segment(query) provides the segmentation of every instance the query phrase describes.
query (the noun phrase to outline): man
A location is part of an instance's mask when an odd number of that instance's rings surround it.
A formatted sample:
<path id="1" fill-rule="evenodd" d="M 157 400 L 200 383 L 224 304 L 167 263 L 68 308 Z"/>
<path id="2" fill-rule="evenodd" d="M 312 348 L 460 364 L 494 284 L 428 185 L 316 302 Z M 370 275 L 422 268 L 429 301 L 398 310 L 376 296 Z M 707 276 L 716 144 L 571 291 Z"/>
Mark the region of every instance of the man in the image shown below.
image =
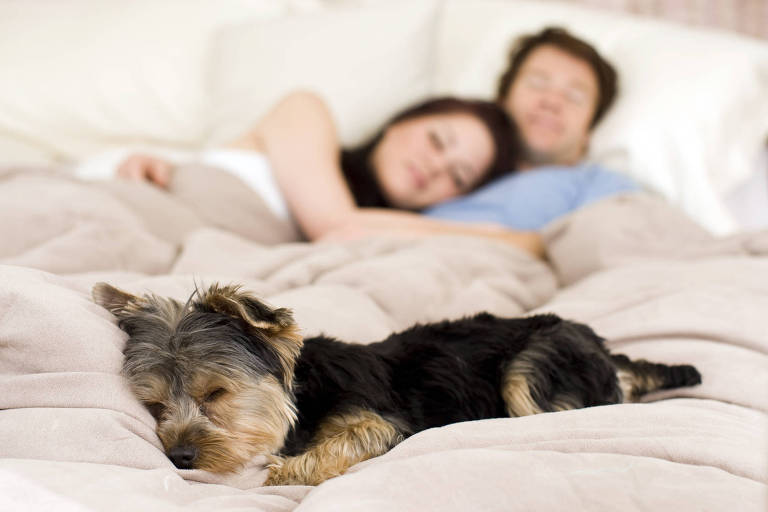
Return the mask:
<path id="1" fill-rule="evenodd" d="M 517 164 L 517 172 L 502 178 L 465 197 L 443 203 L 425 211 L 427 215 L 448 220 L 475 222 L 494 222 L 514 229 L 537 230 L 553 220 L 591 202 L 614 194 L 636 190 L 638 186 L 627 177 L 584 162 L 592 130 L 604 116 L 616 98 L 618 77 L 615 69 L 591 45 L 560 28 L 548 27 L 537 33 L 522 37 L 511 50 L 507 68 L 500 78 L 497 91 L 497 99 L 514 120 L 520 133 L 521 155 Z"/>
<path id="2" fill-rule="evenodd" d="M 520 168 L 551 164 L 573 165 L 579 162 L 586 152 L 591 131 L 605 114 L 615 99 L 617 91 L 617 72 L 592 46 L 562 29 L 549 27 L 536 34 L 522 37 L 511 51 L 507 69 L 499 80 L 497 98 L 516 122 L 521 133 L 525 154 Z"/>

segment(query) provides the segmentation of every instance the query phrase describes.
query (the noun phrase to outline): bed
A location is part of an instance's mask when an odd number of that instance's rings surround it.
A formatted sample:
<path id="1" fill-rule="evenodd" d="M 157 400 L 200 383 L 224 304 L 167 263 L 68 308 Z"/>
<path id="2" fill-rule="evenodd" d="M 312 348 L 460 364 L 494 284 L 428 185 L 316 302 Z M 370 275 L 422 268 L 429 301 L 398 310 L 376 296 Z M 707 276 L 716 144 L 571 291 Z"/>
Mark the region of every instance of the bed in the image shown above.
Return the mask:
<path id="1" fill-rule="evenodd" d="M 137 2 L 119 20 L 147 23 L 136 48 L 123 42 L 118 16 L 98 2 L 75 2 L 91 9 L 91 19 L 113 28 L 96 34 L 104 43 L 96 48 L 89 42 L 76 57 L 66 52 L 85 43 L 74 26 L 42 17 L 40 8 L 55 15 L 57 3 L 28 4 L 33 7 L 0 7 L 0 32 L 9 43 L 37 19 L 35 46 L 0 45 L 0 60 L 25 64 L 13 78 L 0 84 L 0 510 L 763 510 L 768 506 L 768 229 L 746 230 L 728 207 L 727 194 L 753 179 L 768 134 L 768 51 L 765 42 L 707 30 L 697 30 L 547 1 L 340 2 L 341 6 L 312 6 L 311 2 L 223 3 L 215 14 L 203 3 L 186 3 L 186 24 L 170 24 L 183 2 Z M 119 373 L 125 337 L 113 317 L 89 298 L 94 283 L 106 281 L 133 293 L 150 292 L 185 299 L 197 284 L 237 283 L 274 305 L 292 309 L 305 337 L 321 333 L 365 344 L 416 323 L 459 317 L 486 310 L 502 317 L 551 312 L 588 324 L 606 339 L 612 351 L 660 362 L 694 364 L 703 373 L 702 385 L 651 394 L 642 403 L 462 423 L 418 433 L 383 456 L 357 464 L 344 475 L 317 486 L 264 487 L 264 460 L 256 457 L 238 474 L 217 475 L 198 470 L 179 470 L 163 455 L 153 418 L 133 396 Z M 551 223 L 543 230 L 548 260 L 538 262 L 520 250 L 492 241 L 451 236 L 410 240 L 395 237 L 311 244 L 301 241 L 294 226 L 271 215 L 258 196 L 230 175 L 194 161 L 194 150 L 223 140 L 248 122 L 242 111 L 260 112 L 281 90 L 310 85 L 328 95 L 347 141 L 367 131 L 393 107 L 432 92 L 490 95 L 495 70 L 512 35 L 552 22 L 588 32 L 608 55 L 617 58 L 622 76 L 637 78 L 595 137 L 589 158 L 610 163 L 645 184 L 646 190 L 599 201 Z M 81 176 L 109 167 L 124 146 L 185 153 L 187 160 L 167 194 L 142 183 L 84 181 Z M 643 76 L 641 53 L 633 53 L 639 39 L 647 52 L 660 44 L 679 43 L 678 53 L 660 54 L 653 64 L 666 71 L 667 82 L 698 74 L 697 100 L 670 112 L 664 91 L 643 103 L 664 129 L 654 129 L 637 102 L 642 92 L 668 90 Z M 59 62 L 33 65 L 47 30 L 63 49 Z M 366 52 L 312 64 L 349 46 L 348 40 L 366 36 Z M 727 63 L 732 76 L 726 83 L 697 66 Z M 356 84 L 334 78 L 335 66 L 361 70 Z M 45 73 L 54 74 L 58 91 L 30 86 Z M 365 103 L 360 88 L 384 99 Z M 278 59 L 317 73 L 277 65 Z M 703 110 L 698 102 L 724 96 Z M 87 69 L 102 71 L 82 81 Z"/>

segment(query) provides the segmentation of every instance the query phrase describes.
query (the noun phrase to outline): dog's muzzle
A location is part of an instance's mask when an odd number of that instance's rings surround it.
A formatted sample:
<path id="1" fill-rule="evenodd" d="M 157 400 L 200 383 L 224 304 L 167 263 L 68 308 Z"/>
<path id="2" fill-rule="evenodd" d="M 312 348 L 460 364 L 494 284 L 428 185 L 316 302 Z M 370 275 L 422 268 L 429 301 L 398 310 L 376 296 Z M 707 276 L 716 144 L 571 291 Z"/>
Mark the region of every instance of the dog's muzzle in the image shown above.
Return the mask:
<path id="1" fill-rule="evenodd" d="M 171 448 L 168 455 L 169 459 L 173 462 L 176 467 L 180 469 L 194 469 L 194 464 L 198 456 L 198 450 L 195 446 L 187 444 L 188 445 L 177 445 Z"/>

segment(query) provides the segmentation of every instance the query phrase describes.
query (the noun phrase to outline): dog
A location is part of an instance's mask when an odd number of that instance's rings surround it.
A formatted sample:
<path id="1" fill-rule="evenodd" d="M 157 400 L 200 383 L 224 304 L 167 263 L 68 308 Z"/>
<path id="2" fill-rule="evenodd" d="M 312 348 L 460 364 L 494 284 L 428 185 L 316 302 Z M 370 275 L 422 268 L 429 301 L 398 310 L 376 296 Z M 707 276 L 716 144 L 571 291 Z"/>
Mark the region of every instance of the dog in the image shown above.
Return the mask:
<path id="1" fill-rule="evenodd" d="M 506 319 L 483 313 L 457 320 L 417 325 L 369 345 L 345 343 L 324 335 L 303 339 L 289 309 L 272 307 L 234 285 L 196 289 L 186 303 L 149 294 L 138 297 L 101 282 L 92 287 L 93 300 L 116 316 L 119 325 L 129 336 L 124 349 L 123 371 L 134 393 L 157 421 L 157 433 L 170 460 L 180 469 L 201 469 L 219 473 L 235 472 L 256 455 L 267 455 L 270 469 L 265 485 L 314 485 L 344 473 L 351 465 L 382 454 L 416 432 L 461 421 L 518 416 L 634 401 L 650 391 L 700 384 L 701 376 L 694 366 L 658 364 L 611 354 L 590 327 L 549 314 Z"/>

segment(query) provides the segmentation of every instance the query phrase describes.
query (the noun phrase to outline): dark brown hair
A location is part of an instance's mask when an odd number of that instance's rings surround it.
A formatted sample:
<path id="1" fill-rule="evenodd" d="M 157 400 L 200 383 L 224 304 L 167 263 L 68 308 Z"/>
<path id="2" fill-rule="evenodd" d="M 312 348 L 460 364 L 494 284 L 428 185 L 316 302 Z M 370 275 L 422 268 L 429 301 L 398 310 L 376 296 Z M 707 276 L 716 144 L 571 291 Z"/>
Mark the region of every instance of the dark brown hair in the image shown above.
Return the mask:
<path id="1" fill-rule="evenodd" d="M 475 188 L 497 177 L 513 171 L 517 160 L 521 152 L 517 130 L 511 119 L 499 105 L 493 102 L 473 99 L 461 99 L 453 97 L 440 97 L 431 99 L 407 108 L 390 119 L 371 139 L 357 147 L 349 149 L 343 149 L 341 153 L 341 167 L 345 178 L 358 206 L 363 207 L 391 207 L 381 190 L 371 164 L 372 154 L 388 128 L 396 123 L 427 115 L 458 113 L 470 114 L 480 120 L 489 131 L 493 139 L 494 157 L 489 169 L 475 186 Z"/>
<path id="2" fill-rule="evenodd" d="M 618 86 L 618 76 L 614 67 L 598 53 L 592 45 L 572 35 L 562 28 L 556 27 L 547 27 L 537 33 L 524 36 L 517 40 L 510 52 L 507 69 L 500 77 L 497 90 L 497 101 L 503 102 L 522 65 L 531 52 L 536 48 L 542 45 L 551 45 L 587 62 L 594 72 L 598 83 L 598 94 L 597 105 L 589 127 L 594 127 L 609 109 L 616 97 Z"/>

